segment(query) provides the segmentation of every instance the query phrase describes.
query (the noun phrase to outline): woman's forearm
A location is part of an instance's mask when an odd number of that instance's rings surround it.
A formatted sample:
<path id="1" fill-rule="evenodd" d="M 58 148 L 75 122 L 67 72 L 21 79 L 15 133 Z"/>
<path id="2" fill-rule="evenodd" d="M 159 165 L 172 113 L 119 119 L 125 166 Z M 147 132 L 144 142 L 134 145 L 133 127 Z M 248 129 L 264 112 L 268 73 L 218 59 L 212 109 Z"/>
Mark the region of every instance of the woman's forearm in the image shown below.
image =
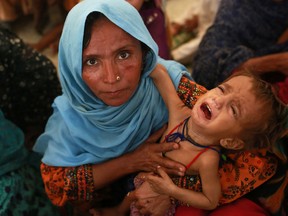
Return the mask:
<path id="1" fill-rule="evenodd" d="M 94 183 L 94 187 L 96 190 L 104 187 L 118 179 L 126 175 L 137 171 L 133 165 L 133 161 L 130 160 L 130 155 L 128 154 L 117 158 L 116 158 L 100 164 L 96 164 L 92 166 L 93 178 Z"/>

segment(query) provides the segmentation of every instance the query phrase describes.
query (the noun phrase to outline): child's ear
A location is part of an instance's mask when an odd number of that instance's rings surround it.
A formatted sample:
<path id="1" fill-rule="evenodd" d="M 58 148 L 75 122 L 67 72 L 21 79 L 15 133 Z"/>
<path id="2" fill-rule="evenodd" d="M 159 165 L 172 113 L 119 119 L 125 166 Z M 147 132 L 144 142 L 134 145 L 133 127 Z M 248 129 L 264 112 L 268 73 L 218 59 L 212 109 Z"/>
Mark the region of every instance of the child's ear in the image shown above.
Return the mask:
<path id="1" fill-rule="evenodd" d="M 244 141 L 238 138 L 225 138 L 220 140 L 220 145 L 224 148 L 232 150 L 239 150 L 244 148 L 244 143 L 245 145 Z"/>

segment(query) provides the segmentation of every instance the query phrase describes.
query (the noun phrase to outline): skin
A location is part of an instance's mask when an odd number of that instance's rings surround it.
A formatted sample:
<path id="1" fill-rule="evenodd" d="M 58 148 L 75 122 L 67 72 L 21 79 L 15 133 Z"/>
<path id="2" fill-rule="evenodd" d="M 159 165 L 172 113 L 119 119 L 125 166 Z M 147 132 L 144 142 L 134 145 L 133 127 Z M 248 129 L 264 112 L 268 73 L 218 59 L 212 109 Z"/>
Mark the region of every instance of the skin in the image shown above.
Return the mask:
<path id="1" fill-rule="evenodd" d="M 206 94 L 199 98 L 192 111 L 191 116 L 191 124 L 192 132 L 191 136 L 197 141 L 204 144 L 214 143 L 218 143 L 223 137 L 227 137 L 227 133 L 232 138 L 240 136 L 242 131 L 242 126 L 248 121 L 252 119 L 260 119 L 259 112 L 262 107 L 262 103 L 257 102 L 257 100 L 251 89 L 252 85 L 251 78 L 244 76 L 238 76 L 231 79 L 208 92 Z M 211 119 L 207 119 L 201 109 L 201 104 L 207 104 L 211 110 L 212 115 Z"/>
<path id="2" fill-rule="evenodd" d="M 94 94 L 106 104 L 112 106 L 119 106 L 127 102 L 131 98 L 138 86 L 141 74 L 142 60 L 142 51 L 140 42 L 106 19 L 101 19 L 98 24 L 92 27 L 92 31 L 91 40 L 87 48 L 83 52 L 83 69 L 82 76 L 84 81 Z M 113 35 L 107 37 L 111 31 L 118 37 L 113 37 Z M 119 75 L 120 81 L 116 80 Z"/>
<path id="3" fill-rule="evenodd" d="M 252 69 L 256 71 L 260 74 L 270 73 L 272 71 L 278 71 L 287 77 L 288 75 L 288 60 L 287 62 L 288 56 L 288 52 L 284 52 L 280 53 L 272 54 L 264 56 L 252 58 L 243 63 L 239 68 L 240 70 L 243 68 Z"/>

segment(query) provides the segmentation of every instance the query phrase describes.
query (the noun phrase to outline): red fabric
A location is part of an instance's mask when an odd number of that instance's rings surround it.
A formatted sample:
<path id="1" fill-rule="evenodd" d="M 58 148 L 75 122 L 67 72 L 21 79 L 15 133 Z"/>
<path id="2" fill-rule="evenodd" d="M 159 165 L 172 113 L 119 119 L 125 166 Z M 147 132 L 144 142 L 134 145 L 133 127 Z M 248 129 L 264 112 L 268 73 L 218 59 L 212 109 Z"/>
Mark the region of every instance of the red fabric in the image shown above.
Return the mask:
<path id="1" fill-rule="evenodd" d="M 279 91 L 278 95 L 281 100 L 286 104 L 288 104 L 288 77 L 286 77 L 284 81 L 277 83 L 277 84 L 279 87 Z"/>
<path id="2" fill-rule="evenodd" d="M 261 207 L 252 201 L 248 199 L 244 198 L 240 198 L 234 202 L 226 205 L 224 205 L 210 212 L 208 211 L 198 209 L 191 207 L 181 206 L 177 207 L 176 211 L 175 216 L 192 216 L 190 215 L 197 216 L 222 216 L 226 215 L 241 216 L 245 215 L 246 216 L 269 216 L 269 214 Z"/>
<path id="3" fill-rule="evenodd" d="M 177 207 L 175 214 L 175 216 L 203 216 L 208 215 L 208 211 L 202 210 L 203 209 L 199 209 L 192 207 L 182 206 L 178 206 L 180 207 Z"/>

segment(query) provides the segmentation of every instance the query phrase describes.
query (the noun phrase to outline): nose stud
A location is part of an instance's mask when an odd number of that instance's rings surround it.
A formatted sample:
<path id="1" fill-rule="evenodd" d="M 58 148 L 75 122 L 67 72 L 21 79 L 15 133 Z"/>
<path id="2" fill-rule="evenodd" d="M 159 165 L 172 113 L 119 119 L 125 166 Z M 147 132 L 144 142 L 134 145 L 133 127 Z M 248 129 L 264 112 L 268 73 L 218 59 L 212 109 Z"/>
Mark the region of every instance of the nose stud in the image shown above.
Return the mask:
<path id="1" fill-rule="evenodd" d="M 116 80 L 119 81 L 120 81 L 120 76 L 118 76 L 120 75 L 116 76 Z"/>

